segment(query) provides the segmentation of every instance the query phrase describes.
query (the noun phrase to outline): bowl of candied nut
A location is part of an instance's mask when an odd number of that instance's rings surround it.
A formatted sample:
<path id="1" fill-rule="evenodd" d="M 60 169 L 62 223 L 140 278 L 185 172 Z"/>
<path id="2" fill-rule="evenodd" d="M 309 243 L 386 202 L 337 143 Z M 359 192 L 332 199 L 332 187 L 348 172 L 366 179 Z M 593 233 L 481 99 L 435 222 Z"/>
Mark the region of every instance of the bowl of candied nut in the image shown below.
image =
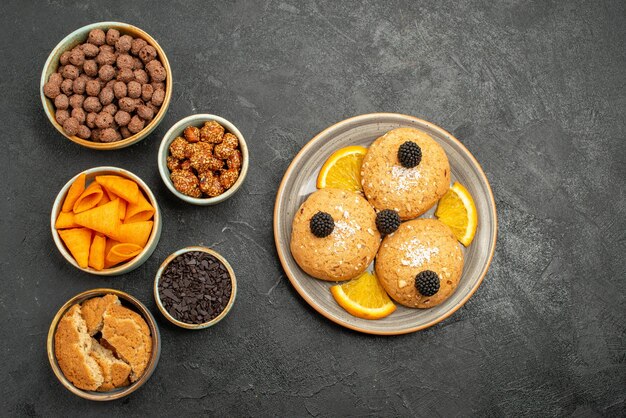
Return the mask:
<path id="1" fill-rule="evenodd" d="M 85 147 L 101 150 L 111 150 L 126 147 L 143 139 L 153 131 L 163 119 L 169 105 L 172 91 L 172 79 L 171 68 L 163 50 L 153 38 L 141 29 L 125 23 L 113 22 L 99 22 L 82 27 L 66 36 L 52 51 L 44 66 L 41 78 L 40 95 L 46 115 L 55 128 L 68 139 Z"/>
<path id="2" fill-rule="evenodd" d="M 211 205 L 219 203 L 227 199 L 235 193 L 243 183 L 248 169 L 249 157 L 246 142 L 240 131 L 229 120 L 210 114 L 198 114 L 184 118 L 171 127 L 162 140 L 158 155 L 159 172 L 165 184 L 172 193 L 184 201 L 195 205 Z"/>

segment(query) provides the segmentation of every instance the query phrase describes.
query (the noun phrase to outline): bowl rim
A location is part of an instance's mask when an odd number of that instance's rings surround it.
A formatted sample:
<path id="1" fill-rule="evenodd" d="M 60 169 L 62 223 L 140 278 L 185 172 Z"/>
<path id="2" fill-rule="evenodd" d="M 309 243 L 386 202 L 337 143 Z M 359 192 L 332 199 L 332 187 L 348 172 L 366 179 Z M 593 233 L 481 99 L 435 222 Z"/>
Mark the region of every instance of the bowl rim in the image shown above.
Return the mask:
<path id="1" fill-rule="evenodd" d="M 246 141 L 243 135 L 233 123 L 226 119 L 218 115 L 201 113 L 187 116 L 177 122 L 166 132 L 161 141 L 157 156 L 158 160 L 158 166 L 160 175 L 167 188 L 178 198 L 188 203 L 201 206 L 218 204 L 226 200 L 236 193 L 242 185 L 248 172 L 249 162 L 249 153 Z M 188 124 L 194 126 L 199 123 L 207 122 L 208 121 L 216 121 L 219 123 L 231 133 L 237 136 L 242 154 L 242 166 L 237 180 L 233 186 L 220 195 L 215 197 L 203 198 L 196 198 L 185 195 L 176 190 L 170 178 L 170 171 L 167 167 L 166 162 L 171 142 L 176 138 L 175 133 L 183 126 Z"/>
<path id="2" fill-rule="evenodd" d="M 123 22 L 107 21 L 93 23 L 80 27 L 64 37 L 52 50 L 45 62 L 42 70 L 40 82 L 40 96 L 44 111 L 48 119 L 59 133 L 71 141 L 87 148 L 106 151 L 124 148 L 140 141 L 149 135 L 162 121 L 168 109 L 171 99 L 173 87 L 171 66 L 164 51 L 156 40 L 146 32 L 136 26 Z M 114 28 L 123 31 L 131 31 L 135 32 L 156 49 L 159 57 L 166 71 L 166 77 L 165 98 L 155 117 L 139 132 L 127 138 L 118 141 L 107 143 L 100 143 L 91 141 L 74 136 L 67 135 L 60 124 L 54 119 L 52 111 L 54 109 L 53 100 L 44 95 L 44 86 L 47 81 L 46 73 L 56 58 L 55 57 L 60 50 L 67 50 L 67 44 L 71 44 L 76 37 L 86 34 L 93 29 L 101 29 L 103 28 Z"/>
<path id="3" fill-rule="evenodd" d="M 161 344 L 161 338 L 159 329 L 155 318 L 142 302 L 126 292 L 119 290 L 107 288 L 97 288 L 84 291 L 74 296 L 62 305 L 53 318 L 48 333 L 46 346 L 48 359 L 54 374 L 62 385 L 71 392 L 80 397 L 88 400 L 97 401 L 109 401 L 122 398 L 132 393 L 144 385 L 151 376 L 156 368 L 160 358 Z M 146 322 L 152 334 L 152 350 L 150 359 L 142 376 L 136 381 L 124 388 L 117 390 L 106 392 L 87 391 L 80 389 L 75 386 L 66 378 L 57 362 L 55 355 L 54 338 L 59 321 L 71 306 L 93 297 L 97 297 L 105 294 L 114 294 L 133 306 L 139 312 Z"/>
<path id="4" fill-rule="evenodd" d="M 404 114 L 388 112 L 375 112 L 355 116 L 339 121 L 324 129 L 305 144 L 293 159 L 285 172 L 278 188 L 274 204 L 273 223 L 274 241 L 281 265 L 290 282 L 300 296 L 321 315 L 341 326 L 361 333 L 386 336 L 407 334 L 428 328 L 448 318 L 465 304 L 477 290 L 481 284 L 488 271 L 494 256 L 498 231 L 498 223 L 496 205 L 491 186 L 481 166 L 473 155 L 464 144 L 444 129 L 434 124 L 414 116 Z M 478 170 L 478 174 L 487 186 L 488 196 L 491 204 L 490 208 L 493 218 L 494 235 L 491 240 L 491 249 L 484 267 L 478 280 L 465 297 L 456 305 L 443 315 L 424 324 L 399 331 L 381 331 L 368 329 L 346 322 L 339 321 L 320 307 L 306 293 L 294 276 L 293 272 L 286 268 L 287 264 L 286 257 L 280 246 L 278 215 L 279 203 L 283 198 L 285 183 L 297 164 L 318 139 L 340 129 L 347 124 L 365 121 L 384 117 L 398 117 L 408 119 L 424 125 L 455 142 L 474 164 Z"/>
<path id="5" fill-rule="evenodd" d="M 165 318 L 175 325 L 184 329 L 195 330 L 204 329 L 213 326 L 222 320 L 231 310 L 236 298 L 237 290 L 237 283 L 236 276 L 229 262 L 220 254 L 216 251 L 210 248 L 202 246 L 190 246 L 179 249 L 170 254 L 161 264 L 155 275 L 153 290 L 155 300 L 158 308 Z M 199 324 L 191 324 L 180 321 L 176 319 L 166 310 L 161 301 L 158 289 L 158 285 L 163 272 L 173 259 L 182 254 L 193 251 L 204 252 L 213 256 L 219 260 L 226 268 L 230 276 L 232 289 L 230 298 L 224 310 L 216 317 L 209 321 Z"/>
<path id="6" fill-rule="evenodd" d="M 146 261 L 157 246 L 160 236 L 162 219 L 160 209 L 156 198 L 146 183 L 137 175 L 127 170 L 118 167 L 108 166 L 98 166 L 82 171 L 73 176 L 61 189 L 57 195 L 53 204 L 50 217 L 50 224 L 52 236 L 58 250 L 65 259 L 74 267 L 84 272 L 95 275 L 106 276 L 112 276 L 126 273 L 138 267 Z M 76 261 L 69 252 L 62 241 L 55 226 L 56 220 L 61 210 L 62 203 L 71 185 L 81 174 L 92 175 L 96 175 L 101 172 L 112 172 L 116 174 L 120 174 L 136 182 L 147 196 L 155 211 L 153 218 L 153 228 L 147 243 L 142 251 L 136 256 L 127 262 L 112 268 L 105 269 L 98 271 L 90 267 L 84 268 L 80 267 Z M 148 255 L 140 264 L 139 261 L 148 253 Z"/>

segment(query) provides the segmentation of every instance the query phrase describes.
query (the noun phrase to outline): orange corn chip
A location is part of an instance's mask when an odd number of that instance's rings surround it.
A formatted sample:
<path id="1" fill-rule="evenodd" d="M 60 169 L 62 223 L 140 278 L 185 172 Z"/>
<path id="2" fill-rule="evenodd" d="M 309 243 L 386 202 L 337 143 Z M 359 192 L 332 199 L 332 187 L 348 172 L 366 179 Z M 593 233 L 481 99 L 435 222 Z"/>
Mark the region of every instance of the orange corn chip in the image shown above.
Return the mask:
<path id="1" fill-rule="evenodd" d="M 104 266 L 105 268 L 109 268 L 113 266 L 114 264 L 107 263 L 106 256 L 115 245 L 120 244 L 119 241 L 117 241 L 113 239 L 107 237 L 106 240 L 104 253 L 105 257 L 105 262 Z"/>
<path id="2" fill-rule="evenodd" d="M 79 228 L 81 226 L 74 222 L 74 213 L 70 211 L 71 212 L 60 212 L 55 224 L 55 228 L 58 229 Z"/>
<path id="3" fill-rule="evenodd" d="M 78 176 L 78 177 L 72 184 L 68 190 L 68 191 L 62 206 L 62 212 L 68 212 L 72 211 L 74 204 L 85 190 L 86 175 L 83 173 Z"/>
<path id="4" fill-rule="evenodd" d="M 81 268 L 87 268 L 90 250 L 91 238 L 92 232 L 86 228 L 73 228 L 75 229 L 60 230 L 58 233 L 75 260 Z"/>
<path id="5" fill-rule="evenodd" d="M 141 221 L 145 221 L 150 220 L 153 216 L 156 211 L 141 192 L 137 204 L 130 203 L 128 204 L 124 220 L 124 223 L 129 223 Z"/>
<path id="6" fill-rule="evenodd" d="M 111 201 L 112 199 L 109 198 L 108 194 L 103 192 L 102 198 L 101 199 L 98 203 L 97 206 L 101 206 Z"/>
<path id="7" fill-rule="evenodd" d="M 107 254 L 105 261 L 105 267 L 108 263 L 108 265 L 113 266 L 130 259 L 135 257 L 141 252 L 143 248 L 135 244 L 129 243 L 120 243 L 113 246 Z"/>
<path id="8" fill-rule="evenodd" d="M 75 222 L 80 225 L 101 233 L 108 236 L 114 236 L 121 222 L 119 219 L 119 205 L 120 199 L 116 199 L 101 206 L 76 214 L 74 218 Z"/>
<path id="9" fill-rule="evenodd" d="M 128 202 L 137 204 L 140 193 L 138 185 L 134 181 L 115 175 L 106 175 L 104 176 L 96 176 L 96 180 L 102 187 L 120 197 Z"/>
<path id="10" fill-rule="evenodd" d="M 74 204 L 73 208 L 73 212 L 76 214 L 80 213 L 95 207 L 102 198 L 103 194 L 104 194 L 101 186 L 97 182 L 92 182 L 85 190 Z"/>
<path id="11" fill-rule="evenodd" d="M 131 243 L 143 247 L 146 245 L 152 230 L 153 225 L 153 221 L 142 221 L 126 224 L 120 224 L 113 238 L 123 243 Z"/>
<path id="12" fill-rule="evenodd" d="M 104 268 L 105 260 L 105 253 L 106 239 L 103 235 L 96 234 L 93 239 L 89 253 L 88 265 L 98 271 L 102 270 Z"/>
<path id="13" fill-rule="evenodd" d="M 118 196 L 111 192 L 105 190 L 111 201 L 112 200 L 118 199 L 120 200 L 119 207 L 119 212 L 120 220 L 123 220 L 125 217 L 127 202 Z"/>

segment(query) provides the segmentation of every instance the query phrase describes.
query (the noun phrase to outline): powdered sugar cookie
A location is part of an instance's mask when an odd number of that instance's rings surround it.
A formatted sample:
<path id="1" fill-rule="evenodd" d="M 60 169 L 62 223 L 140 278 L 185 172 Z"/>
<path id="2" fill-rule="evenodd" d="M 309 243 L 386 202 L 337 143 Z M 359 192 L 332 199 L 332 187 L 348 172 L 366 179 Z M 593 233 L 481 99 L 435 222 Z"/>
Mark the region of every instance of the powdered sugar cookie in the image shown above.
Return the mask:
<path id="1" fill-rule="evenodd" d="M 412 219 L 422 214 L 432 207 L 448 190 L 450 183 L 450 168 L 446 154 L 439 144 L 423 131 L 411 128 L 399 128 L 390 131 L 373 142 L 363 160 L 361 172 L 363 190 L 368 200 L 377 210 L 392 209 L 397 211 L 403 220 Z"/>
<path id="2" fill-rule="evenodd" d="M 419 219 L 402 223 L 396 232 L 387 236 L 382 243 L 376 259 L 375 268 L 377 276 L 390 297 L 405 306 L 416 308 L 428 308 L 438 305 L 448 298 L 456 289 L 463 270 L 463 255 L 459 244 L 449 228 L 440 221 L 433 219 Z"/>
<path id="3" fill-rule="evenodd" d="M 339 281 L 351 279 L 365 271 L 375 256 L 380 244 L 380 234 L 376 228 L 376 212 L 363 196 L 354 192 L 345 190 L 326 188 L 312 193 L 297 211 L 292 224 L 291 252 L 295 260 L 302 269 L 311 276 L 328 281 Z"/>

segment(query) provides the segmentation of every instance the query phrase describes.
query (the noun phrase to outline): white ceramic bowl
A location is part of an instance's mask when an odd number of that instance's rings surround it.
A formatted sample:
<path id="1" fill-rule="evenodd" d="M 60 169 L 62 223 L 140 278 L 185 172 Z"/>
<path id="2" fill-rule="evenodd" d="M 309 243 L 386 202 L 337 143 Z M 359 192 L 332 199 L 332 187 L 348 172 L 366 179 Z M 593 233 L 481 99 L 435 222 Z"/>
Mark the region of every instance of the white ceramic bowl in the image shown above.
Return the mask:
<path id="1" fill-rule="evenodd" d="M 82 146 L 98 150 L 111 150 L 123 148 L 139 142 L 150 134 L 160 123 L 163 119 L 169 106 L 172 93 L 173 82 L 170 64 L 164 52 L 155 39 L 141 29 L 129 24 L 118 22 L 96 22 L 82 27 L 72 32 L 57 44 L 48 57 L 42 72 L 40 84 L 40 95 L 44 110 L 52 125 L 64 136 L 70 140 Z M 94 29 L 101 29 L 106 30 L 111 28 L 119 30 L 121 34 L 127 34 L 137 38 L 141 38 L 156 49 L 158 57 L 167 72 L 165 95 L 164 101 L 154 118 L 139 132 L 127 138 L 116 142 L 104 143 L 95 142 L 66 134 L 62 127 L 55 119 L 55 109 L 53 101 L 44 95 L 44 86 L 51 74 L 57 71 L 61 54 L 77 45 L 85 42 L 90 31 Z"/>
<path id="2" fill-rule="evenodd" d="M 182 328 L 193 330 L 197 330 L 210 327 L 221 321 L 230 311 L 235 301 L 237 290 L 237 283 L 235 274 L 232 268 L 226 259 L 218 253 L 210 248 L 198 246 L 193 246 L 180 249 L 171 254 L 164 260 L 156 274 L 153 288 L 154 296 L 157 305 L 164 317 L 174 324 Z M 228 272 L 231 280 L 232 287 L 230 299 L 222 312 L 216 317 L 211 320 L 204 323 L 196 324 L 185 323 L 174 318 L 163 305 L 159 294 L 158 285 L 165 268 L 177 257 L 182 254 L 196 251 L 206 253 L 213 256 L 223 264 Z"/>
<path id="3" fill-rule="evenodd" d="M 160 238 L 162 226 L 162 219 L 160 210 L 155 197 L 147 185 L 136 175 L 126 170 L 120 168 L 104 166 L 89 169 L 76 175 L 66 183 L 57 196 L 54 202 L 50 219 L 52 236 L 58 250 L 69 263 L 78 269 L 91 274 L 106 276 L 113 276 L 127 273 L 139 267 L 151 256 L 155 249 Z M 63 243 L 55 227 L 56 220 L 60 212 L 65 198 L 69 188 L 81 173 L 85 173 L 87 182 L 94 180 L 97 175 L 118 175 L 127 178 L 136 182 L 144 193 L 155 210 L 153 219 L 154 223 L 152 231 L 146 245 L 140 254 L 127 262 L 110 268 L 99 271 L 90 267 L 86 268 L 80 267 Z"/>
<path id="4" fill-rule="evenodd" d="M 234 124 L 223 118 L 212 114 L 196 114 L 184 118 L 171 127 L 165 135 L 161 143 L 158 154 L 158 164 L 160 175 L 168 189 L 176 196 L 185 202 L 197 205 L 212 205 L 220 203 L 231 197 L 240 187 L 243 183 L 247 173 L 249 162 L 249 152 L 244 137 Z M 223 126 L 227 131 L 237 136 L 242 154 L 242 165 L 239 177 L 232 187 L 219 196 L 207 198 L 194 198 L 183 194 L 176 190 L 170 178 L 170 170 L 168 169 L 166 160 L 169 153 L 169 146 L 174 139 L 182 135 L 185 128 L 189 126 L 195 126 L 199 128 L 206 122 L 214 120 Z"/>

